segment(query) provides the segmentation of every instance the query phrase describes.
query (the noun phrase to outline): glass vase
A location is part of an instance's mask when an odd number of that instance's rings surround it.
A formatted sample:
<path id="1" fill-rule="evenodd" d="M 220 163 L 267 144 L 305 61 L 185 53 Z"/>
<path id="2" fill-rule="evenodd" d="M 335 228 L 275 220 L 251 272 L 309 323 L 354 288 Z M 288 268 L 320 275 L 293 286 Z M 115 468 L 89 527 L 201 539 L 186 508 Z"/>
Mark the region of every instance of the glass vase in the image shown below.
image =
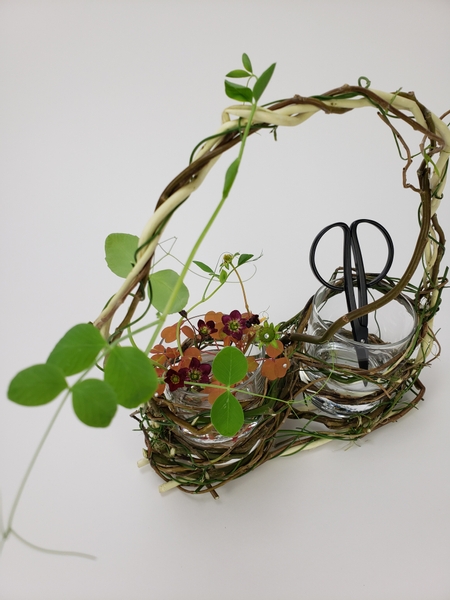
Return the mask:
<path id="1" fill-rule="evenodd" d="M 174 414 L 195 427 L 201 429 L 197 421 L 204 417 L 209 420 L 209 414 L 212 406 L 208 399 L 208 392 L 191 386 L 177 389 L 171 392 L 167 385 L 164 395 L 170 403 L 170 409 Z M 223 436 L 213 428 L 205 433 L 193 433 L 189 428 L 177 425 L 177 433 L 178 437 L 195 446 L 206 447 L 228 448 L 246 439 L 260 422 L 261 417 L 256 417 L 245 420 L 243 427 L 232 437 Z M 264 379 L 261 373 L 261 368 L 259 364 L 255 371 L 248 374 L 245 380 L 235 386 L 235 397 L 241 404 L 244 410 L 249 410 L 258 407 L 263 401 Z M 211 364 L 219 350 L 202 350 L 202 362 Z M 255 348 L 253 352 L 260 356 L 261 352 L 259 348 Z"/>
<path id="2" fill-rule="evenodd" d="M 328 376 L 319 368 L 304 371 L 302 378 L 310 382 L 318 382 L 312 386 L 313 395 L 311 399 L 314 405 L 333 416 L 346 416 L 365 413 L 375 408 L 382 400 L 378 398 L 370 401 L 371 396 L 379 395 L 380 389 L 386 386 L 389 379 L 389 366 L 395 363 L 395 358 L 400 359 L 409 345 L 417 326 L 417 317 L 411 301 L 403 294 L 377 310 L 368 315 L 369 342 L 365 343 L 354 341 L 350 324 L 336 333 L 330 340 L 322 344 L 305 344 L 305 352 L 319 362 L 324 363 Z M 313 297 L 311 314 L 308 322 L 307 333 L 315 336 L 322 335 L 334 321 L 348 312 L 344 293 L 338 293 L 322 286 Z M 359 357 L 363 354 L 368 360 L 368 376 L 364 377 L 364 371 L 355 377 L 355 373 L 345 368 L 359 369 Z M 372 301 L 382 297 L 384 293 L 371 289 Z M 347 401 L 343 403 L 339 402 L 340 396 Z M 369 371 L 377 374 L 371 378 Z M 367 397 L 367 402 L 360 401 Z M 347 400 L 355 399 L 354 403 Z"/>

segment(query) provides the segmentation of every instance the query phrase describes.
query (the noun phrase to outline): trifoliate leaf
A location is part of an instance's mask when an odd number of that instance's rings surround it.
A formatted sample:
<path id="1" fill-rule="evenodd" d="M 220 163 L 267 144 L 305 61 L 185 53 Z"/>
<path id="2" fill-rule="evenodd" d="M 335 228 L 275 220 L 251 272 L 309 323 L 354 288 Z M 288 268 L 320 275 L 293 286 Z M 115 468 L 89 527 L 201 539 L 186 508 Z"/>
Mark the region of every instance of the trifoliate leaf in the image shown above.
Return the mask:
<path id="1" fill-rule="evenodd" d="M 88 368 L 93 364 L 100 351 L 105 347 L 106 343 L 99 331 L 91 324 L 78 324 L 69 330 L 57 344 L 48 357 L 47 363 L 58 367 L 63 371 L 64 375 L 68 376 L 79 373 Z"/>
<path id="2" fill-rule="evenodd" d="M 107 427 L 111 422 L 117 410 L 117 405 L 116 394 L 110 385 L 103 381 L 95 379 L 87 379 L 76 383 L 72 389 L 72 398 L 74 411 L 78 418 L 85 424 L 92 427 Z"/>
<path id="3" fill-rule="evenodd" d="M 45 404 L 56 398 L 63 390 L 67 388 L 67 384 L 63 372 L 58 367 L 47 364 L 38 364 L 30 367 L 21 371 L 14 377 L 9 386 L 7 395 L 10 400 L 18 404 L 26 406 L 36 406 Z"/>
<path id="4" fill-rule="evenodd" d="M 138 349 L 133 347 L 114 347 L 108 357 L 105 367 L 105 380 L 114 390 L 116 394 L 118 403 L 127 408 L 134 408 L 151 399 L 158 385 L 158 379 L 154 368 L 145 353 Z"/>

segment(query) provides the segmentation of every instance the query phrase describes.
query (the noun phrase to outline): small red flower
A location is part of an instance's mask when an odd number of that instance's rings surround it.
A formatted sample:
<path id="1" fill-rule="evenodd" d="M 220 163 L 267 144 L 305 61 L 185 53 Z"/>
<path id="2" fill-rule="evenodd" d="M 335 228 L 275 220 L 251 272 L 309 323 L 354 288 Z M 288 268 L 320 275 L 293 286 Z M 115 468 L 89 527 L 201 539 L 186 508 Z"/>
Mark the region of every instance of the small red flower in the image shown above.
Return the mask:
<path id="1" fill-rule="evenodd" d="M 173 369 L 169 369 L 166 374 L 164 380 L 167 384 L 171 392 L 172 392 L 181 387 L 185 386 L 185 376 L 182 372 L 184 369 L 177 371 Z"/>
<path id="2" fill-rule="evenodd" d="M 210 383 L 211 364 L 202 364 L 198 358 L 193 357 L 190 362 L 189 366 L 184 368 L 179 369 L 178 374 L 183 377 L 185 382 L 190 384 L 197 385 L 204 383 Z"/>
<path id="3" fill-rule="evenodd" d="M 235 310 L 228 315 L 222 315 L 222 321 L 224 325 L 223 332 L 236 340 L 241 340 L 244 330 L 247 327 L 245 318 L 243 318 L 240 312 Z"/>
<path id="4" fill-rule="evenodd" d="M 206 322 L 202 319 L 198 321 L 197 328 L 201 337 L 204 339 L 212 336 L 210 335 L 214 333 L 218 331 L 216 327 L 215 326 L 215 322 L 211 320 L 210 320 Z"/>
<path id="5" fill-rule="evenodd" d="M 260 324 L 259 315 L 257 315 L 251 314 L 246 320 L 246 327 L 249 328 L 254 325 L 258 325 Z"/>

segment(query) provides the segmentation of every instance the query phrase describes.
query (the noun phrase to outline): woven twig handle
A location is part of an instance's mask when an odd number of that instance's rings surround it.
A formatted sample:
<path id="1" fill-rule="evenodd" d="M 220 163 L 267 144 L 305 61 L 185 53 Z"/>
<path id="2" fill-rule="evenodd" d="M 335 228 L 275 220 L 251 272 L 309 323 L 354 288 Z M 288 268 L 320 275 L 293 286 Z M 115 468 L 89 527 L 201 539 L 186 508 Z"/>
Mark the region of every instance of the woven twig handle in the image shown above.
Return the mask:
<path id="1" fill-rule="evenodd" d="M 357 86 L 346 85 L 316 97 L 295 96 L 264 108 L 258 107 L 253 118 L 251 133 L 258 131 L 262 127 L 297 126 L 319 112 L 342 114 L 362 107 L 375 108 L 382 119 L 392 130 L 398 141 L 406 151 L 407 163 L 403 170 L 403 185 L 420 195 L 421 209 L 421 225 L 415 249 L 408 267 L 396 286 L 380 300 L 343 316 L 331 326 L 324 338 L 328 339 L 346 323 L 378 308 L 399 295 L 408 283 L 422 260 L 424 269 L 421 294 L 432 310 L 439 298 L 439 268 L 445 242 L 444 236 L 436 215 L 446 182 L 448 159 L 450 155 L 450 133 L 444 122 L 420 103 L 413 93 L 389 93 Z M 179 174 L 166 188 L 159 199 L 154 213 L 143 229 L 139 242 L 140 250 L 137 262 L 120 288 L 94 322 L 107 338 L 112 319 L 117 309 L 138 285 L 147 278 L 154 253 L 163 231 L 171 215 L 202 183 L 210 170 L 223 153 L 240 142 L 241 129 L 247 122 L 251 108 L 246 104 L 228 107 L 223 113 L 221 128 L 198 148 L 190 165 Z M 419 148 L 424 160 L 418 172 L 418 187 L 407 181 L 407 171 L 412 163 L 411 152 L 401 136 L 389 120 L 390 115 L 400 119 L 424 136 Z M 427 325 L 428 329 L 422 343 L 422 361 L 429 354 L 434 338 L 432 331 L 432 318 Z M 128 311 L 134 312 L 136 301 Z"/>

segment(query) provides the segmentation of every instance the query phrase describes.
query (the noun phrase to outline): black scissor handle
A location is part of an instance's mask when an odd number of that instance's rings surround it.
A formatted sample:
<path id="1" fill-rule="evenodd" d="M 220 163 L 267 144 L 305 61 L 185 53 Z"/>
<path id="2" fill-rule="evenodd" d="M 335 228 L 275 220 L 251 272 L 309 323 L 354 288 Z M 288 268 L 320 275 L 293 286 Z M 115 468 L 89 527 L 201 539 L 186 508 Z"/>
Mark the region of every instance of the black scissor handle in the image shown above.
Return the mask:
<path id="1" fill-rule="evenodd" d="M 350 226 L 351 246 L 354 257 L 358 292 L 358 307 L 360 308 L 364 306 L 368 303 L 367 288 L 373 287 L 384 278 L 392 265 L 394 254 L 394 248 L 391 236 L 385 228 L 378 222 L 368 219 L 361 219 L 353 222 Z M 361 250 L 357 233 L 357 226 L 362 223 L 367 223 L 372 225 L 378 229 L 383 235 L 386 241 L 388 249 L 388 256 L 383 270 L 371 281 L 367 281 L 366 273 L 364 267 Z M 351 277 L 344 277 L 345 290 L 349 312 L 354 311 L 357 307 L 355 299 L 352 280 Z M 357 321 L 359 325 L 351 324 L 355 332 L 360 327 L 364 328 L 363 332 L 367 335 L 368 315 L 362 315 Z M 357 331 L 357 336 L 360 332 L 361 331 Z"/>
<path id="2" fill-rule="evenodd" d="M 336 227 L 341 227 L 344 232 L 344 272 L 345 274 L 346 240 L 350 243 L 350 229 L 346 223 L 341 222 L 337 222 L 323 228 L 314 239 L 310 249 L 309 260 L 311 269 L 316 277 L 323 285 L 332 290 L 341 292 L 343 287 L 332 284 L 324 279 L 323 278 L 318 271 L 315 259 L 316 250 L 319 243 L 323 236 L 330 230 Z M 350 268 L 351 270 L 351 263 Z"/>
<path id="3" fill-rule="evenodd" d="M 344 233 L 344 262 L 343 266 L 344 272 L 344 279 L 351 277 L 352 270 L 351 261 L 352 252 L 353 253 L 357 278 L 358 287 L 372 287 L 381 281 L 386 275 L 392 265 L 394 254 L 394 247 L 392 239 L 387 230 L 378 222 L 368 219 L 355 220 L 350 226 L 343 222 L 337 222 L 329 225 L 320 231 L 313 241 L 311 246 L 309 258 L 310 266 L 315 276 L 323 285 L 332 290 L 340 292 L 343 288 L 326 281 L 320 274 L 317 268 L 315 257 L 317 246 L 324 235 L 333 228 L 338 227 L 342 228 Z M 383 269 L 373 280 L 367 283 L 364 267 L 361 250 L 357 234 L 357 227 L 362 223 L 367 223 L 376 227 L 383 235 L 386 241 L 388 249 L 388 255 L 386 263 Z"/>
<path id="4" fill-rule="evenodd" d="M 392 265 L 394 256 L 394 245 L 391 237 L 388 231 L 381 224 L 376 221 L 368 219 L 361 219 L 353 222 L 350 227 L 350 231 L 352 240 L 352 247 L 354 254 L 356 269 L 358 274 L 358 260 L 362 265 L 362 259 L 361 250 L 357 234 L 357 228 L 359 224 L 364 223 L 370 224 L 377 228 L 383 235 L 387 244 L 388 250 L 388 256 L 383 270 L 373 279 L 369 283 L 366 279 L 366 287 L 373 287 L 385 277 Z"/>

